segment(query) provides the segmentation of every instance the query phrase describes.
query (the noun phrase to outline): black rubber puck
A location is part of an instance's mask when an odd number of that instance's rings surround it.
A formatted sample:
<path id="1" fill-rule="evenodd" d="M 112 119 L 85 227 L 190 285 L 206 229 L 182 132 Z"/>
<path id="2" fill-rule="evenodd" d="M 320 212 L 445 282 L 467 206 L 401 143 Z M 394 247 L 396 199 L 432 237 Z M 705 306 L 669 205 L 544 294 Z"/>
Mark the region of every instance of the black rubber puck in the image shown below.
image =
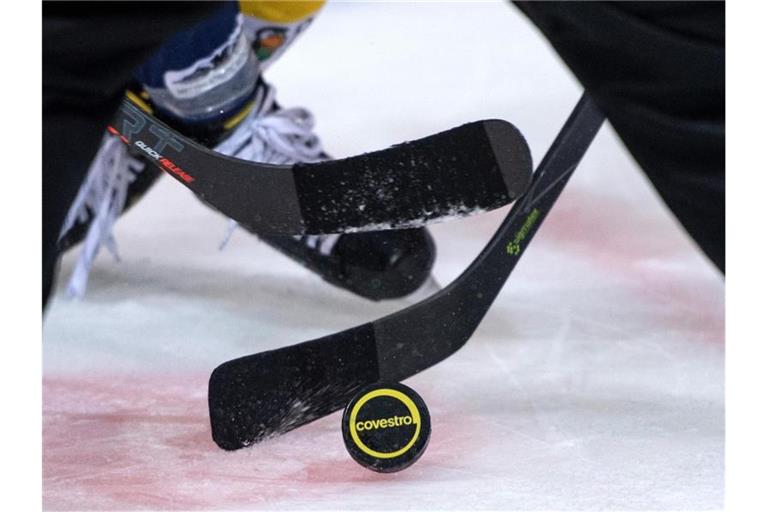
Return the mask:
<path id="1" fill-rule="evenodd" d="M 342 432 L 346 448 L 354 460 L 363 466 L 374 471 L 385 473 L 400 471 L 412 465 L 423 453 L 427 446 L 431 431 L 430 417 L 426 405 L 422 399 L 413 389 L 398 383 L 378 383 L 361 389 L 346 407 L 342 420 Z"/>

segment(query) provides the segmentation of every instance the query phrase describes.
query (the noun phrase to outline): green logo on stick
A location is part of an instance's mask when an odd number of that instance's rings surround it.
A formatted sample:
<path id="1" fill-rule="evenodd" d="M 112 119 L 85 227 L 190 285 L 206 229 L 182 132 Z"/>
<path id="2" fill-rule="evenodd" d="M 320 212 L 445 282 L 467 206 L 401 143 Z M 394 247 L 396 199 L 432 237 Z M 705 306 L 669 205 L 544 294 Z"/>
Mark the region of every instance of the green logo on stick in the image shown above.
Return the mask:
<path id="1" fill-rule="evenodd" d="M 506 251 L 509 255 L 516 256 L 521 252 L 521 248 L 520 244 L 524 241 L 528 234 L 539 218 L 541 213 L 538 208 L 534 208 L 528 215 L 523 225 L 516 234 L 513 240 L 506 245 Z"/>

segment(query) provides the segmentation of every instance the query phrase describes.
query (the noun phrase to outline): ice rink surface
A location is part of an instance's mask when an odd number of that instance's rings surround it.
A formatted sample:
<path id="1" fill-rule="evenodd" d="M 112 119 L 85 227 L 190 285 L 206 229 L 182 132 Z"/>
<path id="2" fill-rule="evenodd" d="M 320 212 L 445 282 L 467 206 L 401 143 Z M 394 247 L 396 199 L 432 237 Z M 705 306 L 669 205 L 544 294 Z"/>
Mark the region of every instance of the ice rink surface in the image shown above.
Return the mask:
<path id="1" fill-rule="evenodd" d="M 99 255 L 85 300 L 67 301 L 61 285 L 44 322 L 44 506 L 46 510 L 205 509 L 719 509 L 723 499 L 724 399 L 723 395 L 724 281 L 681 230 L 607 124 L 474 337 L 452 358 L 405 382 L 420 392 L 431 409 L 433 430 L 429 448 L 418 463 L 402 473 L 381 476 L 363 469 L 348 457 L 340 436 L 340 412 L 263 444 L 232 453 L 219 450 L 210 438 L 206 397 L 208 375 L 217 364 L 235 357 L 298 342 L 344 329 L 406 306 L 409 300 L 372 304 L 330 286 L 241 230 L 223 252 L 218 251 L 227 221 L 194 198 L 187 190 L 166 176 L 115 228 L 123 262 Z M 388 146 L 482 118 L 503 118 L 516 124 L 526 136 L 538 163 L 581 93 L 579 85 L 528 20 L 506 3 L 424 4 L 328 4 L 315 23 L 267 74 L 284 106 L 305 105 L 313 111 L 328 152 L 339 157 Z M 443 285 L 458 275 L 491 236 L 505 211 L 432 227 L 439 248 L 435 276 Z M 59 284 L 70 276 L 76 250 L 63 259 Z"/>

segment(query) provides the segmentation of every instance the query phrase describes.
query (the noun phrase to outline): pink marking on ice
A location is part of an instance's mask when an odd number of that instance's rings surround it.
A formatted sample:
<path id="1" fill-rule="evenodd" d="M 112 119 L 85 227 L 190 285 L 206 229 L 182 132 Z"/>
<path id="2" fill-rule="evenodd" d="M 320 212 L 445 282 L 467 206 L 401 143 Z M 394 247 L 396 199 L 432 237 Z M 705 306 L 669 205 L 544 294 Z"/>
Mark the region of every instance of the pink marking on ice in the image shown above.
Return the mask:
<path id="1" fill-rule="evenodd" d="M 43 467 L 43 501 L 46 510 L 123 509 L 178 509 L 189 510 L 248 506 L 257 508 L 273 506 L 288 500 L 311 500 L 313 496 L 327 496 L 329 485 L 346 486 L 367 483 L 375 485 L 391 480 L 418 479 L 424 472 L 412 469 L 396 475 L 381 475 L 362 468 L 349 457 L 344 447 L 336 414 L 272 440 L 234 452 L 221 451 L 211 440 L 206 397 L 207 375 L 191 376 L 93 375 L 86 378 L 45 377 L 44 382 Z M 440 447 L 448 429 L 442 430 L 419 465 L 426 468 L 443 452 L 453 452 L 454 446 Z"/>
<path id="2" fill-rule="evenodd" d="M 582 191 L 578 193 L 564 194 L 542 228 L 541 237 L 554 244 L 565 246 L 563 250 L 591 262 L 602 271 L 632 282 L 633 289 L 655 300 L 670 305 L 663 318 L 670 328 L 689 328 L 696 333 L 696 338 L 709 343 L 724 343 L 724 297 L 720 286 L 711 286 L 715 281 L 702 281 L 700 275 L 689 276 L 653 266 L 653 261 L 666 261 L 693 257 L 698 248 L 672 224 L 660 228 L 658 219 L 649 218 L 648 213 L 630 209 L 620 199 L 600 196 L 599 200 Z M 583 205 L 596 205 L 600 207 L 587 208 Z"/>

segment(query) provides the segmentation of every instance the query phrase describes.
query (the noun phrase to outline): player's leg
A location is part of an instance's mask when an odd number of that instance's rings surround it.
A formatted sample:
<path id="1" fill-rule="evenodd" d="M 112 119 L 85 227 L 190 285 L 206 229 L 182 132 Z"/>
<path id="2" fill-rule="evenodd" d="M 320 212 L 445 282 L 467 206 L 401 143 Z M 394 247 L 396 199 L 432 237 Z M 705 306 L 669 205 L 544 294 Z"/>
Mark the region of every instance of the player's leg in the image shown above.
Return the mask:
<path id="1" fill-rule="evenodd" d="M 43 307 L 46 303 L 52 286 L 59 253 L 58 238 L 69 207 L 76 195 L 100 141 L 104 126 L 117 107 L 133 71 L 168 35 L 208 16 L 216 4 L 196 2 L 179 9 L 177 4 L 162 4 L 146 9 L 135 4 L 119 3 L 87 3 L 45 2 L 43 6 L 43 213 L 42 240 Z"/>
<path id="2" fill-rule="evenodd" d="M 724 3 L 714 2 L 515 2 L 518 6 L 539 28 L 603 110 L 629 150 L 646 173 L 665 202 L 708 257 L 724 272 L 725 262 L 725 200 L 724 196 L 725 152 L 725 42 Z"/>

